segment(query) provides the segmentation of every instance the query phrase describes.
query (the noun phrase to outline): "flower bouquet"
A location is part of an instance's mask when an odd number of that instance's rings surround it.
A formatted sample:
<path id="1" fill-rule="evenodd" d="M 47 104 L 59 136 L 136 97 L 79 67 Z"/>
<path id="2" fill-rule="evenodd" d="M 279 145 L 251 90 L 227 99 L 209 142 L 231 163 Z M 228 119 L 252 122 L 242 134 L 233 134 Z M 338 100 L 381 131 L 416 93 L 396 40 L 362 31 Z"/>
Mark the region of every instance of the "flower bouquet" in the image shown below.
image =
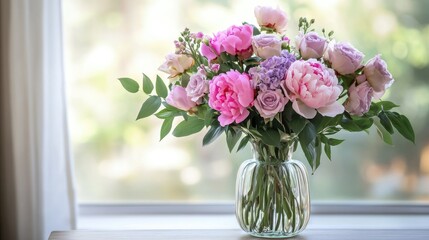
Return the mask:
<path id="1" fill-rule="evenodd" d="M 315 21 L 304 18 L 299 19 L 299 35 L 291 39 L 286 35 L 287 17 L 283 10 L 266 7 L 255 7 L 257 26 L 245 22 L 214 34 L 192 33 L 186 28 L 175 42 L 175 52 L 168 55 L 159 70 L 168 74 L 168 87 L 158 75 L 154 85 L 147 75 L 143 75 L 142 91 L 149 96 L 140 109 L 137 120 L 153 115 L 163 120 L 160 132 L 160 140 L 173 130 L 173 119 L 178 118 L 183 119 L 174 128 L 172 134 L 177 137 L 187 136 L 208 128 L 202 141 L 205 146 L 224 133 L 229 150 L 242 150 L 250 141 L 254 152 L 254 158 L 243 163 L 237 176 L 236 215 L 241 228 L 253 235 L 265 237 L 287 237 L 295 235 L 304 229 L 309 219 L 310 205 L 306 170 L 301 162 L 291 159 L 292 153 L 300 146 L 313 172 L 319 167 L 322 151 L 331 159 L 331 147 L 344 142 L 332 136 L 342 130 L 353 132 L 367 131 L 374 125 L 381 139 L 391 145 L 394 129 L 407 139 L 414 142 L 414 133 L 408 118 L 394 111 L 399 106 L 389 101 L 382 100 L 382 96 L 394 81 L 384 60 L 378 55 L 363 64 L 364 54 L 346 42 L 336 42 L 333 38 L 333 31 L 326 32 L 323 28 L 319 34 L 312 27 Z M 127 91 L 137 93 L 140 87 L 136 81 L 129 78 L 119 78 L 120 82 Z"/>

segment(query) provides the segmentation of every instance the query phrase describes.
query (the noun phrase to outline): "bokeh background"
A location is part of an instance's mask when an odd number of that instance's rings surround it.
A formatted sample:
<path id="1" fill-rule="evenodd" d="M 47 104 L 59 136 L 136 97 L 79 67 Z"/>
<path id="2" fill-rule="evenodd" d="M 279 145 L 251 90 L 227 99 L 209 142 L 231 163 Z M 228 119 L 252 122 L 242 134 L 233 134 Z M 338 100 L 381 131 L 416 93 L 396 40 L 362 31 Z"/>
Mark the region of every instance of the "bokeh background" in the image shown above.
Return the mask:
<path id="1" fill-rule="evenodd" d="M 123 90 L 116 78 L 127 76 L 141 81 L 143 72 L 152 78 L 159 74 L 163 77 L 168 77 L 156 70 L 162 63 L 166 54 L 175 50 L 173 42 L 185 27 L 208 34 L 222 30 L 233 24 L 239 24 L 245 21 L 256 24 L 253 14 L 254 5 L 279 6 L 289 14 L 289 25 L 287 35 L 292 38 L 297 32 L 297 22 L 300 16 L 316 19 L 315 30 L 334 30 L 337 41 L 349 41 L 366 55 L 365 62 L 379 52 L 387 63 L 396 81 L 384 98 L 401 105 L 400 111 L 409 117 L 415 129 L 416 137 L 415 145 L 395 135 L 393 147 L 383 144 L 373 128 L 369 135 L 365 133 L 353 134 L 343 132 L 336 136 L 347 141 L 333 150 L 333 162 L 323 157 L 321 167 L 310 178 L 312 200 L 342 201 L 347 200 L 385 201 L 411 200 L 416 201 L 429 201 L 429 18 L 429 0 L 354 0 L 350 1 L 326 0 L 251 1 L 247 0 L 123 0 L 63 0 L 64 31 L 67 89 L 69 108 L 69 116 L 79 203 L 93 203 L 173 201 L 178 202 L 232 201 L 234 197 L 235 175 L 238 167 L 242 161 L 251 157 L 251 150 L 247 148 L 238 153 L 229 154 L 223 138 L 204 148 L 201 143 L 204 133 L 180 139 L 169 136 L 159 143 L 159 130 L 162 122 L 154 117 L 138 121 L 134 120 L 145 98 L 144 94 L 130 94 Z M 295 159 L 306 159 L 299 150 L 294 155 Z"/>

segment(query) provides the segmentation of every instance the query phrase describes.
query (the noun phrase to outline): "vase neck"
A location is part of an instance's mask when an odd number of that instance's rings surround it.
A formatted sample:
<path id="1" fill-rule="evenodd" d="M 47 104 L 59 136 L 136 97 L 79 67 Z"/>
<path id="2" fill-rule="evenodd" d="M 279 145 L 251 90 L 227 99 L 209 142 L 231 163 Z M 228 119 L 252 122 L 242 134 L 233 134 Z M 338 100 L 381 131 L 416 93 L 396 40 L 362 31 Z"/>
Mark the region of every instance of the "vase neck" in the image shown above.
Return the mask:
<path id="1" fill-rule="evenodd" d="M 251 141 L 253 150 L 254 159 L 261 162 L 266 163 L 275 164 L 284 162 L 292 159 L 292 155 L 296 141 L 291 141 L 281 142 L 278 146 L 274 146 L 265 144 L 261 141 Z"/>

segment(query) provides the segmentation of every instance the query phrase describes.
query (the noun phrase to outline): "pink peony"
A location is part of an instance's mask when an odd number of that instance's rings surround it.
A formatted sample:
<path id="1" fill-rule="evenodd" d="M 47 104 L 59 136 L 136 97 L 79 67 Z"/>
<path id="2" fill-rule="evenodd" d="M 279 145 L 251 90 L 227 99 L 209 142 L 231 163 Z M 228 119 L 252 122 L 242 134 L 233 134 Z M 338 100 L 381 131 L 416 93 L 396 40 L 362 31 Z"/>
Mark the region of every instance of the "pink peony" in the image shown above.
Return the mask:
<path id="1" fill-rule="evenodd" d="M 286 13 L 279 9 L 280 8 L 275 9 L 271 7 L 263 6 L 256 6 L 254 10 L 254 13 L 256 18 L 259 25 L 259 26 L 269 28 L 279 33 L 283 33 L 286 29 L 287 23 L 288 21 Z"/>
<path id="2" fill-rule="evenodd" d="M 192 98 L 191 99 L 191 100 L 198 104 L 200 104 L 202 99 L 207 92 L 208 94 L 208 82 L 205 74 L 203 74 L 203 71 L 199 71 L 199 72 L 195 74 L 190 77 L 190 80 L 186 88 L 187 95 Z"/>
<path id="3" fill-rule="evenodd" d="M 365 113 L 369 111 L 370 106 L 373 94 L 373 90 L 370 85 L 367 81 L 365 81 L 361 83 L 356 82 L 352 84 L 349 89 L 349 97 L 346 101 L 344 105 L 347 112 L 348 112 L 352 115 L 361 116 Z"/>
<path id="4" fill-rule="evenodd" d="M 209 106 L 214 109 L 220 112 L 220 116 L 218 118 L 221 126 L 225 126 L 234 122 L 239 123 L 246 119 L 249 114 L 247 107 L 252 105 L 254 98 L 254 91 L 251 85 L 249 76 L 245 73 L 240 73 L 234 70 L 231 70 L 214 77 L 210 82 L 209 89 Z"/>
<path id="5" fill-rule="evenodd" d="M 276 89 L 278 90 L 271 90 L 263 91 L 259 92 L 254 103 L 255 107 L 263 118 L 274 118 L 275 115 L 279 112 L 283 111 L 285 106 L 288 101 L 289 100 L 285 97 L 280 89 Z"/>
<path id="6" fill-rule="evenodd" d="M 182 110 L 187 111 L 196 106 L 196 103 L 193 101 L 191 99 L 187 94 L 186 89 L 181 86 L 175 85 L 169 93 L 166 99 L 166 102 L 170 105 Z"/>
<path id="7" fill-rule="evenodd" d="M 169 78 L 171 79 L 183 73 L 188 69 L 194 64 L 194 60 L 193 58 L 183 54 L 168 54 L 166 57 L 166 61 L 157 69 L 164 72 L 170 74 Z"/>
<path id="8" fill-rule="evenodd" d="M 362 61 L 365 55 L 359 51 L 355 48 L 349 43 L 335 43 L 330 45 L 327 52 L 328 60 L 332 63 L 332 68 L 336 70 L 340 74 L 344 75 L 353 73 L 362 66 Z"/>
<path id="9" fill-rule="evenodd" d="M 254 35 L 252 43 L 253 47 L 253 50 L 257 56 L 261 57 L 261 58 L 265 59 L 269 58 L 273 56 L 280 56 L 282 48 L 282 42 L 279 37 L 278 37 L 274 35 L 265 34 L 267 35 L 262 34 L 261 35 L 255 36 Z"/>
<path id="10" fill-rule="evenodd" d="M 337 100 L 342 90 L 342 86 L 338 84 L 338 80 L 333 70 L 328 68 L 324 65 L 314 59 L 312 59 L 305 61 L 301 60 L 293 62 L 289 68 L 287 74 L 286 79 L 282 82 L 282 86 L 289 99 L 293 102 L 292 106 L 295 111 L 302 116 L 308 119 L 314 118 L 318 112 L 323 115 L 332 117 L 344 112 L 344 107 L 336 101 Z"/>
<path id="11" fill-rule="evenodd" d="M 390 87 L 393 82 L 394 81 L 392 76 L 388 70 L 387 69 L 387 65 L 385 61 L 380 58 L 380 55 L 378 55 L 373 58 L 369 60 L 363 70 L 368 82 L 377 94 L 378 97 L 381 97 L 384 93 L 385 90 L 389 87 Z"/>
<path id="12" fill-rule="evenodd" d="M 309 32 L 305 34 L 300 33 L 296 38 L 296 42 L 297 50 L 298 48 L 303 59 L 317 58 L 321 58 L 323 55 L 327 47 L 327 42 L 325 38 L 321 37 L 315 32 Z"/>
<path id="13" fill-rule="evenodd" d="M 252 54 L 252 42 L 253 30 L 252 26 L 246 24 L 241 26 L 237 26 L 233 25 L 226 30 L 218 33 L 212 38 L 209 40 L 208 44 L 203 44 L 201 47 L 201 53 L 210 61 L 217 58 L 222 52 L 226 52 L 232 55 L 237 55 L 242 58 L 249 58 Z"/>

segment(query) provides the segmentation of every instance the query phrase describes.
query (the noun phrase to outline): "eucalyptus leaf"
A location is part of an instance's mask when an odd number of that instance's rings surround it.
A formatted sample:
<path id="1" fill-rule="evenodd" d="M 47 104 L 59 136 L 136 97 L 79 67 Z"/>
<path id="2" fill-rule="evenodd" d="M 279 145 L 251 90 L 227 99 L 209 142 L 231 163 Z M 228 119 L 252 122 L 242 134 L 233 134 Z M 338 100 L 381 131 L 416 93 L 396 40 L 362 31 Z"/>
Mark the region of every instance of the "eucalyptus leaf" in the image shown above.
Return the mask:
<path id="1" fill-rule="evenodd" d="M 174 117 L 169 117 L 171 118 L 166 118 L 163 123 L 161 127 L 160 134 L 160 141 L 170 132 L 172 128 L 172 124 L 174 119 Z"/>
<path id="2" fill-rule="evenodd" d="M 158 76 L 157 75 L 156 82 L 156 92 L 158 96 L 162 98 L 166 98 L 168 94 L 168 90 L 163 80 Z"/>
<path id="3" fill-rule="evenodd" d="M 140 119 L 145 118 L 155 113 L 159 108 L 161 104 L 161 99 L 157 96 L 150 96 L 143 104 L 139 112 L 136 120 Z"/>
<path id="4" fill-rule="evenodd" d="M 118 79 L 124 88 L 124 89 L 128 91 L 128 92 L 135 93 L 139 91 L 139 84 L 134 80 L 130 78 L 120 78 Z"/>
<path id="5" fill-rule="evenodd" d="M 149 77 L 146 76 L 148 75 L 143 74 L 143 92 L 147 94 L 151 94 L 154 88 L 153 84 L 152 83 L 152 82 Z"/>
<path id="6" fill-rule="evenodd" d="M 201 131 L 204 127 L 204 121 L 196 117 L 188 117 L 187 120 L 185 120 L 179 123 L 173 131 L 173 135 L 176 137 L 182 137 L 197 133 L 197 132 Z"/>

